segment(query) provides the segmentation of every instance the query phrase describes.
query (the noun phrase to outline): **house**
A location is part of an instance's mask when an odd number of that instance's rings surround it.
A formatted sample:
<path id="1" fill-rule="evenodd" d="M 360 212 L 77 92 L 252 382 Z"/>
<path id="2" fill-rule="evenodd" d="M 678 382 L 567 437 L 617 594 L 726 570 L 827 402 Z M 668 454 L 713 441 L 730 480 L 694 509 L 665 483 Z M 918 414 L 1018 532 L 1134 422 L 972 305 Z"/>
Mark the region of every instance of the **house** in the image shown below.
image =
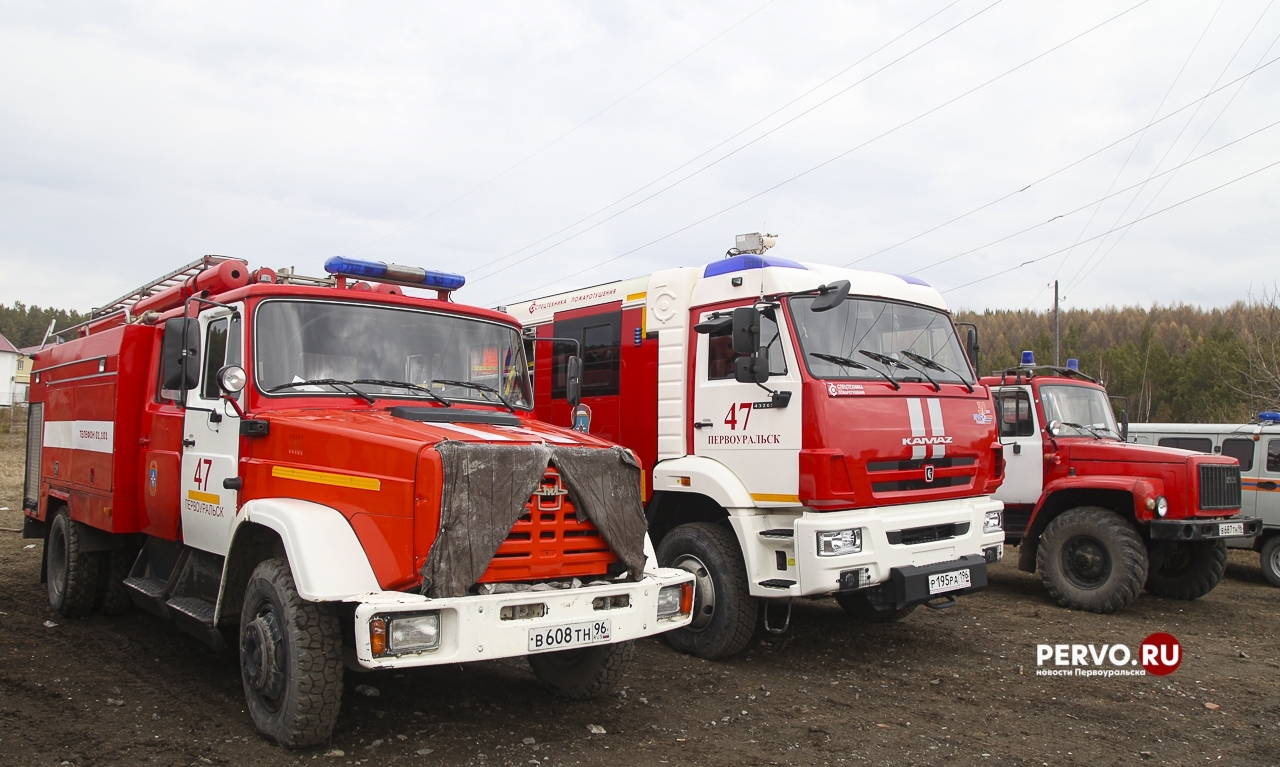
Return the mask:
<path id="1" fill-rule="evenodd" d="M 15 402 L 27 402 L 29 398 L 29 388 L 35 355 L 43 346 L 31 346 L 18 349 L 22 357 L 18 361 L 18 369 L 15 376 Z"/>
<path id="2" fill-rule="evenodd" d="M 10 407 L 16 402 L 26 402 L 27 378 L 23 380 L 20 398 L 18 395 L 18 380 L 20 361 L 26 360 L 25 364 L 20 366 L 29 372 L 31 364 L 29 358 L 25 358 L 22 352 L 0 333 L 0 407 Z"/>

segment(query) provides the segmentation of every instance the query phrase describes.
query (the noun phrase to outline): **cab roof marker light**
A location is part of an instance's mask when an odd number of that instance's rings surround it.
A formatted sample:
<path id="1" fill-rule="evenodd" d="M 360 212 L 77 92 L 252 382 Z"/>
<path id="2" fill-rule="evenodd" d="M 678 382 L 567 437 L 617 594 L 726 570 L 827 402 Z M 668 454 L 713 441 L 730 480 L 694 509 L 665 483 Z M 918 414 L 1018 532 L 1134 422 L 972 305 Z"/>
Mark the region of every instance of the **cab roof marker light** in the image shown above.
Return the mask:
<path id="1" fill-rule="evenodd" d="M 807 270 L 805 266 L 797 262 L 784 258 L 749 254 L 743 255 L 731 256 L 709 264 L 704 269 L 704 278 L 753 269 L 758 269 L 768 267 L 777 267 Z"/>
<path id="2" fill-rule="evenodd" d="M 1079 360 L 1075 358 L 1067 358 L 1066 365 L 1067 369 L 1075 371 L 1079 371 Z"/>
<path id="3" fill-rule="evenodd" d="M 350 258 L 342 256 L 333 256 L 324 263 L 325 270 L 330 274 L 377 280 L 383 282 L 447 291 L 457 290 L 465 285 L 465 276 L 382 262 Z"/>
<path id="4" fill-rule="evenodd" d="M 911 275 L 897 274 L 893 274 L 893 276 L 897 277 L 908 284 L 917 285 L 925 287 L 932 287 L 929 283 L 920 278 Z"/>
<path id="5" fill-rule="evenodd" d="M 1021 367 L 1031 367 L 1035 365 L 1034 351 L 1029 350 L 1023 350 L 1021 357 Z"/>

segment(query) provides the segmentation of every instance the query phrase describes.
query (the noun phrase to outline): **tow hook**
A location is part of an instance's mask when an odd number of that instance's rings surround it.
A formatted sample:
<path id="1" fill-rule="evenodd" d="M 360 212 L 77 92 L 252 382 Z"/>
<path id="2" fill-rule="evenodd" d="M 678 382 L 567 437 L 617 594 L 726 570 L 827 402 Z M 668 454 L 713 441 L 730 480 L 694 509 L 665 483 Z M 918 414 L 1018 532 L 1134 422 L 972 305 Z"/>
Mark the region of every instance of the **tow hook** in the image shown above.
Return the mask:
<path id="1" fill-rule="evenodd" d="M 777 600 L 764 600 L 762 613 L 764 629 L 771 634 L 780 635 L 786 633 L 789 628 L 789 624 L 791 616 L 793 599 L 788 598 L 786 602 L 786 613 L 782 626 L 777 628 L 770 625 L 769 620 L 769 612 L 770 604 Z"/>
<path id="2" fill-rule="evenodd" d="M 943 596 L 925 602 L 924 605 L 929 608 L 935 610 L 944 610 L 956 606 L 957 602 L 954 596 Z"/>

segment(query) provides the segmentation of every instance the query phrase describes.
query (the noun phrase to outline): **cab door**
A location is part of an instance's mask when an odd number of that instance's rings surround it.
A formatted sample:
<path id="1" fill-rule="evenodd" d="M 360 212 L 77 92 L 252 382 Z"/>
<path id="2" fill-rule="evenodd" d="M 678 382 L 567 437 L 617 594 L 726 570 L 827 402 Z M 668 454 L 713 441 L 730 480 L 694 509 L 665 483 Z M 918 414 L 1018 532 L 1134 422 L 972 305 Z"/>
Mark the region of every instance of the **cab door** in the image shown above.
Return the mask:
<path id="1" fill-rule="evenodd" d="M 1042 492 L 1044 473 L 1044 461 L 1042 443 L 1035 409 L 1032 404 L 1030 387 L 1025 386 L 998 387 L 993 392 L 1006 465 L 1004 481 L 993 497 L 1008 504 L 1037 504 Z"/>
<path id="2" fill-rule="evenodd" d="M 790 391 L 792 395 L 785 408 L 775 407 L 770 394 L 755 383 L 739 383 L 734 376 L 734 360 L 741 355 L 733 352 L 731 327 L 696 336 L 697 351 L 692 386 L 693 415 L 692 454 L 716 460 L 732 470 L 758 504 L 798 504 L 799 452 L 801 445 L 801 378 L 793 357 L 788 350 L 787 335 L 772 310 L 766 310 L 761 317 L 761 344 L 767 348 L 771 375 L 767 384 L 770 389 Z M 695 322 L 712 319 L 713 312 L 695 312 Z"/>
<path id="3" fill-rule="evenodd" d="M 1256 513 L 1262 520 L 1264 527 L 1272 531 L 1280 529 L 1280 434 L 1273 430 L 1269 433 L 1264 433 L 1260 442 L 1265 448 L 1265 452 L 1259 459 L 1261 471 L 1255 473 L 1256 479 Z M 1245 483 L 1246 489 L 1250 483 L 1247 479 Z"/>
<path id="4" fill-rule="evenodd" d="M 231 530 L 238 507 L 238 494 L 233 482 L 238 476 L 240 421 L 233 407 L 222 398 L 216 374 L 226 364 L 242 365 L 243 329 L 242 304 L 235 313 L 224 307 L 215 307 L 202 312 L 199 317 L 201 343 L 200 378 L 198 385 L 188 392 L 183 427 L 183 452 L 181 462 L 181 513 L 183 540 L 187 545 L 221 555 L 226 555 Z"/>

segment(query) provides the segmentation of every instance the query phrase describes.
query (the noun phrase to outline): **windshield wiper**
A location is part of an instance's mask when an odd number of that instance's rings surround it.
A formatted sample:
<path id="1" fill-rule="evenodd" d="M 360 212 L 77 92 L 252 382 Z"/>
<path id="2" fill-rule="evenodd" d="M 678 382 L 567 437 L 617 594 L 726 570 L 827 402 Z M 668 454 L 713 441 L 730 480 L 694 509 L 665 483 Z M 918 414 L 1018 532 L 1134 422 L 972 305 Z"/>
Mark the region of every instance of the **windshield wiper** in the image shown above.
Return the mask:
<path id="1" fill-rule="evenodd" d="M 366 400 L 368 404 L 373 405 L 376 401 L 374 397 L 360 390 L 354 386 L 355 382 L 329 378 L 290 382 L 266 389 L 268 393 L 301 386 L 330 386 L 336 389 L 342 389 L 356 396 Z"/>
<path id="2" fill-rule="evenodd" d="M 929 358 L 926 358 L 909 350 L 901 350 L 900 354 L 918 363 L 924 367 L 938 371 L 950 373 L 958 378 L 967 388 L 969 393 L 973 393 L 974 387 L 965 378 L 955 371 Z"/>
<path id="3" fill-rule="evenodd" d="M 890 376 L 877 369 L 869 368 L 861 363 L 846 357 L 824 353 L 810 352 L 810 356 L 841 366 L 864 370 L 870 370 L 880 375 L 892 384 L 896 390 L 901 389 L 900 384 Z"/>
<path id="4" fill-rule="evenodd" d="M 896 389 L 900 387 L 892 375 L 892 371 L 896 368 L 911 369 L 901 362 L 887 355 L 867 350 L 859 349 L 859 353 L 884 365 L 889 372 L 888 376 L 894 383 Z"/>
<path id="5" fill-rule="evenodd" d="M 440 404 L 446 407 L 451 407 L 453 403 L 430 389 L 422 386 L 406 382 L 384 379 L 357 379 L 351 383 L 360 384 L 399 387 L 412 391 L 425 393 Z"/>
<path id="6" fill-rule="evenodd" d="M 918 366 L 912 366 L 916 371 L 921 373 L 928 382 L 934 386 L 936 392 L 941 392 L 941 387 L 939 383 L 931 377 L 927 371 L 927 365 L 920 365 Z"/>
<path id="7" fill-rule="evenodd" d="M 517 412 L 511 403 L 496 389 L 485 384 L 474 382 L 468 382 L 446 379 L 433 379 L 431 383 L 438 383 L 446 385 L 457 386 L 494 394 L 503 405 L 510 410 L 513 414 Z"/>
<path id="8" fill-rule="evenodd" d="M 1095 439 L 1099 440 L 1103 439 L 1101 435 L 1091 427 L 1071 422 L 1060 422 L 1061 425 L 1068 426 L 1076 429 L 1079 431 L 1088 431 Z"/>

